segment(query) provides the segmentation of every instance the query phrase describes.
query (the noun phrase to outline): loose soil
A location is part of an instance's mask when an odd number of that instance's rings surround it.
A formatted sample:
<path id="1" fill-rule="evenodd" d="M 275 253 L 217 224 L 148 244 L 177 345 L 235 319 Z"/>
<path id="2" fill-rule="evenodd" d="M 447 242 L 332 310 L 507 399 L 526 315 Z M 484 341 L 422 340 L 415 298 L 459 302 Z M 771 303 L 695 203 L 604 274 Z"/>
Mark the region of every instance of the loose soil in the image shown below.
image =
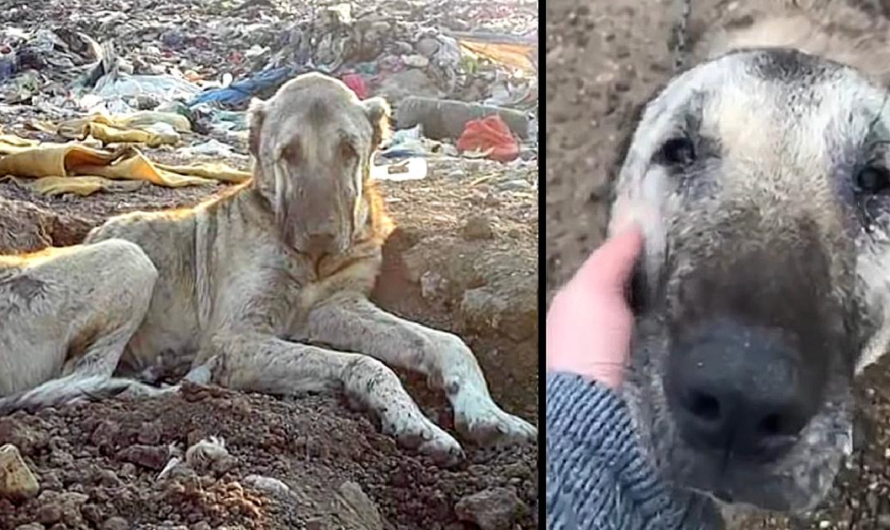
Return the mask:
<path id="1" fill-rule="evenodd" d="M 675 15 L 671 0 L 618 0 L 600 3 L 587 0 L 554 0 L 546 3 L 546 133 L 548 161 L 546 168 L 546 296 L 549 303 L 557 287 L 566 282 L 587 255 L 602 242 L 607 216 L 607 199 L 610 189 L 609 170 L 618 143 L 627 129 L 629 118 L 635 106 L 645 102 L 658 86 L 669 79 L 673 60 L 667 48 Z M 890 384 L 890 359 L 883 361 L 859 380 L 855 444 L 856 452 L 839 477 L 830 496 L 813 516 L 790 521 L 784 518 L 755 518 L 743 524 L 742 528 L 789 529 L 867 529 L 890 528 Z M 722 19 L 728 11 L 746 3 L 724 0 L 694 0 L 692 34 L 706 30 L 710 21 Z M 890 3 L 879 1 L 849 1 L 850 6 L 863 11 L 867 18 L 886 17 Z"/>
<path id="2" fill-rule="evenodd" d="M 349 515 L 369 510 L 346 510 L 339 489 L 347 480 L 356 483 L 378 509 L 385 529 L 476 529 L 472 523 L 460 522 L 454 507 L 465 496 L 504 487 L 515 495 L 516 526 L 537 529 L 537 444 L 529 443 L 510 448 L 478 448 L 465 443 L 468 460 L 450 471 L 438 468 L 421 456 L 398 449 L 390 438 L 380 435 L 372 417 L 348 408 L 339 396 L 303 396 L 281 399 L 192 386 L 184 394 L 143 401 L 116 400 L 45 410 L 35 415 L 20 413 L 0 420 L 0 443 L 15 443 L 42 484 L 41 495 L 23 503 L 0 500 L 0 530 L 34 522 L 55 530 L 82 528 L 374 528 Z M 398 227 L 384 248 L 384 269 L 373 298 L 385 308 L 405 317 L 460 334 L 477 354 L 496 400 L 508 410 L 537 423 L 537 168 L 535 162 L 506 165 L 485 161 L 434 161 L 425 180 L 379 184 Z M 91 227 L 120 212 L 189 206 L 223 189 L 220 185 L 173 190 L 146 185 L 134 192 L 101 193 L 88 197 L 43 197 L 8 181 L 0 184 L 0 252 L 30 252 L 48 244 L 67 245 L 79 243 Z M 222 436 L 232 457 L 231 467 L 220 473 L 186 473 L 171 479 L 156 480 L 171 443 L 183 450 L 204 436 Z M 399 374 L 428 416 L 453 432 L 451 413 L 442 394 L 429 390 L 417 374 Z M 249 474 L 279 479 L 290 487 L 290 494 L 277 494 L 253 487 Z M 164 153 L 148 150 L 150 156 L 164 161 Z"/>

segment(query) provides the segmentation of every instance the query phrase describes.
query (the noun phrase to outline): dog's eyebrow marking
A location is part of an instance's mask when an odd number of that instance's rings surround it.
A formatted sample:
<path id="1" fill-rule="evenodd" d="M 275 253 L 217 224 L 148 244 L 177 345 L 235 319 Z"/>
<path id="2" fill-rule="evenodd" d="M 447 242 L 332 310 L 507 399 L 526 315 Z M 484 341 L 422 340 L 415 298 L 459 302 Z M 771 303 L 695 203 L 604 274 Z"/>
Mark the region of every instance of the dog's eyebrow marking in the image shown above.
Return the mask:
<path id="1" fill-rule="evenodd" d="M 825 67 L 813 56 L 806 54 L 794 49 L 772 49 L 768 51 L 765 50 L 755 55 L 751 63 L 753 73 L 764 80 L 777 81 L 791 83 L 801 83 L 824 75 L 826 71 Z"/>

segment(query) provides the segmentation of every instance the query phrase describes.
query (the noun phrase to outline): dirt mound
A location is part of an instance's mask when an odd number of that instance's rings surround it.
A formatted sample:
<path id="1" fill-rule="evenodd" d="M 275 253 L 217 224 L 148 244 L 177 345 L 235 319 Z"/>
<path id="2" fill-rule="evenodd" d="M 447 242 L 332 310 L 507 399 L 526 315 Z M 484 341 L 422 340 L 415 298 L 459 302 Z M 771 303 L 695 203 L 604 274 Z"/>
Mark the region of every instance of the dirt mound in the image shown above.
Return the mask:
<path id="1" fill-rule="evenodd" d="M 379 512 L 383 528 L 460 528 L 454 506 L 464 497 L 493 488 L 506 488 L 516 493 L 516 521 L 523 529 L 536 527 L 537 480 L 536 447 L 531 444 L 504 451 L 470 449 L 467 462 L 452 470 L 438 469 L 428 460 L 403 453 L 362 414 L 351 410 L 332 398 L 313 396 L 284 400 L 202 387 L 188 387 L 182 394 L 146 401 L 113 401 L 47 410 L 33 416 L 22 414 L 0 419 L 0 444 L 16 443 L 43 487 L 38 497 L 17 504 L 0 499 L 0 530 L 13 529 L 22 524 L 37 522 L 48 528 L 215 528 L 221 525 L 246 528 L 374 528 L 374 511 Z M 223 464 L 202 472 L 186 467 L 159 480 L 155 479 L 167 462 L 171 444 L 182 450 L 209 436 L 223 437 L 230 455 Z M 267 482 L 250 475 L 279 479 L 289 487 L 289 492 L 263 485 Z M 353 501 L 343 490 L 364 492 L 371 502 Z"/>

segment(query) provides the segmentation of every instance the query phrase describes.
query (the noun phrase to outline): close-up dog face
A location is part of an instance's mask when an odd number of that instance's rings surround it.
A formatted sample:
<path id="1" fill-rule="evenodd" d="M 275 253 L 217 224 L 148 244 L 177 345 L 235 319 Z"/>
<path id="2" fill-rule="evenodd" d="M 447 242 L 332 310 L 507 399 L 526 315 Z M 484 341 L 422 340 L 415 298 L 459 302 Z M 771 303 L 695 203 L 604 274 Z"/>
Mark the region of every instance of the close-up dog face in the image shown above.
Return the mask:
<path id="1" fill-rule="evenodd" d="M 637 327 L 625 392 L 647 450 L 664 477 L 682 487 L 705 493 L 725 503 L 786 511 L 805 511 L 815 506 L 829 490 L 843 458 L 852 448 L 852 383 L 855 374 L 886 350 L 889 335 L 887 295 L 890 291 L 890 105 L 887 92 L 848 67 L 798 52 L 778 48 L 732 52 L 678 75 L 645 107 L 619 171 L 610 229 L 613 233 L 631 219 L 642 226 L 647 241 L 634 278 L 633 298 Z"/>
<path id="2" fill-rule="evenodd" d="M 250 149 L 256 162 L 255 171 L 256 186 L 275 212 L 278 225 L 286 242 L 299 251 L 318 257 L 342 252 L 347 248 L 360 221 L 360 201 L 364 184 L 370 173 L 371 156 L 379 146 L 388 129 L 389 107 L 383 98 L 372 98 L 362 101 L 341 81 L 318 74 L 304 74 L 283 85 L 272 99 L 265 101 L 256 100 L 251 104 Z"/>

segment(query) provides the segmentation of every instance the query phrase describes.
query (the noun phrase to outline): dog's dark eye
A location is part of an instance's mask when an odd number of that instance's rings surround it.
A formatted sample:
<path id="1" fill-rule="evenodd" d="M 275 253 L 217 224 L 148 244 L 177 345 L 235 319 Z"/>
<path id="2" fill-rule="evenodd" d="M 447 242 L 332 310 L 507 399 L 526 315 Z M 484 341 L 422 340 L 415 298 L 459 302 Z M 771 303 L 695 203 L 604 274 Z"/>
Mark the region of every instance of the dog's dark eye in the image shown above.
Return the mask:
<path id="1" fill-rule="evenodd" d="M 289 163 L 295 165 L 299 163 L 301 154 L 299 144 L 295 142 L 292 142 L 285 147 L 282 151 L 281 156 Z"/>
<path id="2" fill-rule="evenodd" d="M 695 148 L 691 140 L 685 137 L 678 137 L 667 140 L 662 146 L 659 152 L 659 158 L 661 162 L 670 165 L 688 165 L 695 161 Z"/>
<path id="3" fill-rule="evenodd" d="M 356 151 L 352 144 L 345 141 L 340 143 L 340 155 L 343 160 L 349 161 L 357 157 Z"/>
<path id="4" fill-rule="evenodd" d="M 878 166 L 868 166 L 861 169 L 856 175 L 855 180 L 857 188 L 863 192 L 871 194 L 878 194 L 886 192 L 890 189 L 890 171 L 886 168 Z"/>

